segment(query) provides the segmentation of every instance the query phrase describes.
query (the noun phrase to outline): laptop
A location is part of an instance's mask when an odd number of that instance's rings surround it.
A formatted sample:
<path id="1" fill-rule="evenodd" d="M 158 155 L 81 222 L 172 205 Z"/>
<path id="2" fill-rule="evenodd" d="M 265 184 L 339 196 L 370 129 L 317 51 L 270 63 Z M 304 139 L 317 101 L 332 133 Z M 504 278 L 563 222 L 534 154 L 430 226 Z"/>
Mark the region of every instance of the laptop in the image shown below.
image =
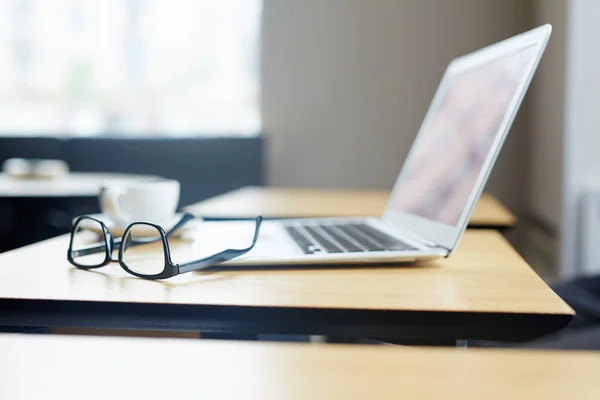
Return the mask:
<path id="1" fill-rule="evenodd" d="M 384 213 L 380 218 L 333 218 L 270 220 L 264 221 L 255 247 L 245 255 L 226 263 L 235 266 L 334 264 L 377 264 L 410 262 L 448 257 L 456 247 L 467 225 L 473 209 L 482 191 L 536 69 L 551 33 L 551 25 L 545 25 L 451 61 L 445 72 L 416 138 L 398 177 Z M 197 245 L 205 248 L 246 247 L 251 239 L 254 226 L 253 221 L 202 222 L 197 233 Z"/>

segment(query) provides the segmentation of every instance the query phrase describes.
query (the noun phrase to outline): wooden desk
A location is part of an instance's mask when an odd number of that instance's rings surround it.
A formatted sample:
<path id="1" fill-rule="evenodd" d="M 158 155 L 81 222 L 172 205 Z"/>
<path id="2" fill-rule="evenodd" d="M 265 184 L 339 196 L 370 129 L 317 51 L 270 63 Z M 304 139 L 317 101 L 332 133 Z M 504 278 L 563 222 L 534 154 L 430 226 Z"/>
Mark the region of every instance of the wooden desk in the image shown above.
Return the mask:
<path id="1" fill-rule="evenodd" d="M 41 326 L 66 326 L 207 332 L 218 331 L 250 333 L 317 334 L 336 336 L 379 336 L 442 340 L 471 339 L 526 340 L 561 329 L 572 318 L 572 310 L 545 284 L 497 231 L 474 230 L 466 232 L 457 250 L 451 257 L 419 266 L 323 269 L 244 271 L 219 271 L 185 274 L 166 281 L 146 281 L 129 275 L 115 264 L 93 271 L 78 270 L 67 262 L 68 235 L 0 254 L 0 325 Z M 172 246 L 173 258 L 177 260 L 177 246 Z"/>
<path id="2" fill-rule="evenodd" d="M 346 217 L 378 216 L 382 214 L 390 195 L 389 191 L 359 191 L 319 189 L 280 188 L 268 187 L 246 187 L 185 207 L 185 210 L 206 218 L 223 219 L 240 219 L 253 218 L 258 215 L 262 215 L 267 218 Z M 473 213 L 469 226 L 472 227 L 499 229 L 513 227 L 516 222 L 516 217 L 489 193 L 483 193 Z"/>
<path id="3" fill-rule="evenodd" d="M 13 335 L 0 337 L 0 399 L 105 399 L 116 398 L 149 399 L 196 399 L 200 398 L 253 399 L 412 399 L 524 399 L 572 399 L 583 400 L 600 398 L 600 383 L 597 378 L 600 362 L 599 353 L 501 350 L 467 350 L 406 348 L 387 346 L 360 346 L 256 343 L 163 339 L 144 339 L 59 337 L 47 335 Z"/>

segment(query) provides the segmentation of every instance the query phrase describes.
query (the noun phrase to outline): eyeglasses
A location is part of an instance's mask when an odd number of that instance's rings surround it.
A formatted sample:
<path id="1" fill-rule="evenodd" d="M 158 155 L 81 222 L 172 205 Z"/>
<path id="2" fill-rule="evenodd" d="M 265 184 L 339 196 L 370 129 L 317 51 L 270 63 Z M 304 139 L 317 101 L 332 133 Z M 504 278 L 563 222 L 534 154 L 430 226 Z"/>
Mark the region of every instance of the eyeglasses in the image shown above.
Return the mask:
<path id="1" fill-rule="evenodd" d="M 146 222 L 136 222 L 129 225 L 125 230 L 121 238 L 114 238 L 104 223 L 98 219 L 88 216 L 82 216 L 76 219 L 73 225 L 67 257 L 68 261 L 77 268 L 88 270 L 103 267 L 112 262 L 118 262 L 125 271 L 137 277 L 150 280 L 165 279 L 184 273 L 204 269 L 238 257 L 250 251 L 256 243 L 263 217 L 257 217 L 252 241 L 249 247 L 240 249 L 227 249 L 207 257 L 182 264 L 172 263 L 169 244 L 167 239 L 180 229 L 195 216 L 189 214 L 185 214 L 167 233 L 160 225 Z M 118 256 L 115 260 L 112 255 L 118 245 Z M 97 238 L 99 233 L 101 240 Z"/>

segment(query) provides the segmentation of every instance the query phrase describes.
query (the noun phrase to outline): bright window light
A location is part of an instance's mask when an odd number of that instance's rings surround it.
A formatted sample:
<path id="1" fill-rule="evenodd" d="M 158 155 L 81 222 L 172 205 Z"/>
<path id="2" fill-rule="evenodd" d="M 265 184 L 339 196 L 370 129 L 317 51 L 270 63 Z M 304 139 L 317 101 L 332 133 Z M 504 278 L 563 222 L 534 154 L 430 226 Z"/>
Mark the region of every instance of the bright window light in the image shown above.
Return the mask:
<path id="1" fill-rule="evenodd" d="M 62 136 L 107 135 L 145 136 L 166 135 L 181 136 L 204 135 L 255 135 L 260 128 L 259 91 L 259 34 L 262 0 L 0 0 L 0 135 L 57 135 Z"/>

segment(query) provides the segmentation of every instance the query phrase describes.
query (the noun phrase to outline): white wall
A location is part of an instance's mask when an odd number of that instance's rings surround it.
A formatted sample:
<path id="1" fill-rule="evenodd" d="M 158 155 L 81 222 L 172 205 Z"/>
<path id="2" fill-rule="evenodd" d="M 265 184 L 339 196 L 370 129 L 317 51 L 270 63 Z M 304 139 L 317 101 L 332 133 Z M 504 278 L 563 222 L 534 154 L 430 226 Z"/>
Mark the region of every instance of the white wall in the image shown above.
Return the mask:
<path id="1" fill-rule="evenodd" d="M 600 36 L 600 1 L 592 0 L 569 0 L 567 4 L 566 61 L 564 143 L 563 205 L 561 236 L 561 276 L 566 277 L 575 276 L 578 272 L 579 229 L 578 218 L 578 204 L 581 194 L 593 187 L 600 189 L 600 55 L 598 43 Z"/>
<path id="2" fill-rule="evenodd" d="M 532 82 L 529 92 L 530 145 L 529 174 L 529 198 L 528 211 L 558 234 L 561 218 L 561 191 L 563 164 L 563 153 L 564 104 L 566 17 L 567 3 L 563 0 L 537 0 L 534 2 L 533 21 L 535 26 L 550 22 L 553 27 L 552 35 L 535 77 Z"/>
<path id="3" fill-rule="evenodd" d="M 263 124 L 269 138 L 267 182 L 277 185 L 295 185 L 329 187 L 390 188 L 400 168 L 444 69 L 450 59 L 505 38 L 529 28 L 531 2 L 516 0 L 368 0 L 264 0 L 263 51 Z M 528 141 L 521 116 L 508 139 L 488 188 L 518 212 L 526 202 L 522 187 L 527 184 L 526 163 Z"/>

